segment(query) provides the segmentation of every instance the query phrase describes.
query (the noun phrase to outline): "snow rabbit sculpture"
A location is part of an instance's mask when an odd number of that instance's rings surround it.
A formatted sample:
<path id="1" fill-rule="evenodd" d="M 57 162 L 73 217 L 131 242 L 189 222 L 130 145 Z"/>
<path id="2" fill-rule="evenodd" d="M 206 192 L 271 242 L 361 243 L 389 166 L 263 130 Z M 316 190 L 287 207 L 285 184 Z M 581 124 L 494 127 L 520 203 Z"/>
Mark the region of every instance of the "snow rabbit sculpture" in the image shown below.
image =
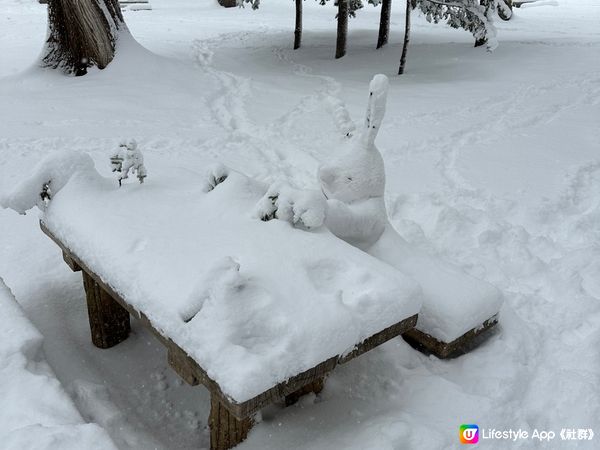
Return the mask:
<path id="1" fill-rule="evenodd" d="M 340 157 L 329 163 L 322 165 L 317 172 L 322 191 L 327 199 L 328 206 L 326 225 L 336 236 L 361 249 L 367 249 L 377 241 L 386 227 L 387 217 L 384 201 L 385 173 L 383 160 L 374 142 L 384 116 L 388 87 L 387 76 L 379 74 L 372 79 L 369 86 L 369 97 L 365 121 L 361 134 L 350 141 Z"/>

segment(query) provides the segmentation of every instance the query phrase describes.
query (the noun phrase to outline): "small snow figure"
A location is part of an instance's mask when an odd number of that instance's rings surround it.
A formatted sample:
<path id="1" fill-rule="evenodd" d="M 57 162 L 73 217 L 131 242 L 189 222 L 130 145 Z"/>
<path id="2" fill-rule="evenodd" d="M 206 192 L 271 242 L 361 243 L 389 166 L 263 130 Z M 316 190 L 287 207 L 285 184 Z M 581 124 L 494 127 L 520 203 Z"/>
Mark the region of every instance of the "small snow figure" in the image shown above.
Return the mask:
<path id="1" fill-rule="evenodd" d="M 317 172 L 322 191 L 327 199 L 328 208 L 326 219 L 326 225 L 333 234 L 359 248 L 366 249 L 378 240 L 386 227 L 387 217 L 384 200 L 385 173 L 383 160 L 374 142 L 385 114 L 388 86 L 387 76 L 379 74 L 374 77 L 369 86 L 369 97 L 365 122 L 360 136 L 352 139 L 343 155 L 332 162 L 321 166 Z"/>
<path id="2" fill-rule="evenodd" d="M 220 184 L 226 180 L 229 174 L 229 169 L 221 163 L 217 163 L 209 166 L 205 173 L 204 187 L 203 188 L 204 192 L 209 192 L 213 190 Z"/>
<path id="3" fill-rule="evenodd" d="M 133 139 L 127 141 L 123 141 L 120 143 L 118 152 L 110 157 L 111 162 L 112 171 L 117 173 L 119 185 L 120 187 L 122 184 L 122 180 L 128 178 L 130 172 L 136 174 L 140 183 L 143 183 L 147 173 L 146 169 L 143 163 L 143 156 L 135 140 Z"/>

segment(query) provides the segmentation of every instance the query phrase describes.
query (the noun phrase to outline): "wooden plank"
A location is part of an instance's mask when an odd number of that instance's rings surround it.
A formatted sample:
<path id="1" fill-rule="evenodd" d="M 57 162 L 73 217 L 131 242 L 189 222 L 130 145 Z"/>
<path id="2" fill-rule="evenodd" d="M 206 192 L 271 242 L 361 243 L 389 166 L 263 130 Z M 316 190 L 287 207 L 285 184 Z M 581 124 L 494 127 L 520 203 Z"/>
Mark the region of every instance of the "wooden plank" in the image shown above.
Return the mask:
<path id="1" fill-rule="evenodd" d="M 64 251 L 63 250 L 62 254 L 64 262 L 69 266 L 73 272 L 81 271 L 82 270 L 80 266 L 69 256 L 69 254 Z"/>
<path id="2" fill-rule="evenodd" d="M 192 386 L 200 384 L 200 382 L 196 375 L 192 358 L 191 358 L 177 347 L 171 345 L 168 350 L 168 363 L 182 379 Z"/>
<path id="3" fill-rule="evenodd" d="M 238 419 L 223 405 L 219 398 L 211 395 L 211 406 L 209 418 L 210 438 L 210 446 L 211 450 L 227 450 L 241 443 L 247 436 L 253 425 L 253 418 Z"/>
<path id="4" fill-rule="evenodd" d="M 415 326 L 417 319 L 417 315 L 408 318 L 366 339 L 347 354 L 334 356 L 319 364 L 314 367 L 302 372 L 250 399 L 239 403 L 224 394 L 218 384 L 208 376 L 204 369 L 180 347 L 167 336 L 164 336 L 142 312 L 138 311 L 125 301 L 122 296 L 90 269 L 85 262 L 72 252 L 40 221 L 40 226 L 43 232 L 55 242 L 69 258 L 85 272 L 113 299 L 151 331 L 167 348 L 176 363 L 178 373 L 182 366 L 178 364 L 184 359 L 186 365 L 183 369 L 184 379 L 202 384 L 211 392 L 211 396 L 218 400 L 232 414 L 240 420 L 249 417 L 264 407 L 287 396 L 324 377 L 335 368 L 338 363 L 345 363 L 388 340 L 400 335 Z"/>
<path id="5" fill-rule="evenodd" d="M 325 382 L 325 376 L 317 379 L 297 390 L 292 393 L 285 396 L 285 405 L 290 406 L 296 403 L 303 396 L 311 393 L 318 394 L 323 390 Z"/>
<path id="6" fill-rule="evenodd" d="M 85 272 L 83 272 L 83 282 L 86 295 L 88 313 L 92 342 L 96 347 L 104 349 L 110 348 L 125 340 L 129 336 L 130 330 L 130 319 L 129 312 L 125 309 L 117 302 L 105 291 Z"/>
<path id="7" fill-rule="evenodd" d="M 391 339 L 400 335 L 415 327 L 417 322 L 417 315 L 414 315 L 398 323 L 393 325 L 370 337 L 357 346 L 349 353 L 340 357 L 338 363 L 343 364 L 368 351 L 386 342 Z"/>
<path id="8" fill-rule="evenodd" d="M 478 327 L 472 329 L 453 341 L 448 343 L 441 341 L 426 333 L 414 328 L 404 333 L 403 338 L 414 348 L 426 354 L 432 354 L 441 359 L 447 359 L 459 356 L 469 351 L 477 345 L 483 340 L 484 333 L 494 327 L 498 321 L 496 314 Z"/>

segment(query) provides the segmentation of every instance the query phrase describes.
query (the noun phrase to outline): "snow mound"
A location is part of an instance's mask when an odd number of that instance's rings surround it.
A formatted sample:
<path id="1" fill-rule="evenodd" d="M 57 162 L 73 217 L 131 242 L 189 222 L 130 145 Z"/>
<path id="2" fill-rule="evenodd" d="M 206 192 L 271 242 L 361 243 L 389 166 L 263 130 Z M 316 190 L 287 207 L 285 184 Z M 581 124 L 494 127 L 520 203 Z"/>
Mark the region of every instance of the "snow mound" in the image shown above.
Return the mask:
<path id="1" fill-rule="evenodd" d="M 50 155 L 37 164 L 30 175 L 24 179 L 8 194 L 0 198 L 0 206 L 12 209 L 21 214 L 36 206 L 44 210 L 46 202 L 63 187 L 76 172 L 94 174 L 94 163 L 90 156 L 84 153 L 73 151 L 62 151 Z"/>
<path id="2" fill-rule="evenodd" d="M 321 193 L 317 191 L 303 190 L 295 189 L 286 184 L 280 183 L 276 183 L 269 187 L 267 192 L 256 206 L 255 215 L 263 221 L 267 221 L 276 218 L 307 229 L 320 227 L 324 222 L 326 213 L 327 205 Z"/>
<path id="3" fill-rule="evenodd" d="M 283 381 L 332 357 L 346 353 L 368 337 L 417 313 L 421 306 L 421 291 L 413 281 L 396 270 L 340 240 L 320 225 L 324 214 L 324 200 L 315 193 L 294 190 L 288 187 L 278 187 L 277 212 L 283 220 L 262 221 L 256 214 L 257 205 L 268 195 L 269 186 L 234 171 L 214 166 L 205 171 L 213 188 L 207 192 L 206 178 L 188 170 L 174 178 L 172 173 L 158 173 L 144 185 L 126 184 L 120 188 L 96 173 L 91 177 L 87 165 L 55 194 L 45 207 L 44 221 L 47 227 L 96 273 L 105 280 L 135 308 L 144 312 L 156 328 L 167 335 L 194 358 L 233 400 L 243 402 Z M 40 176 L 36 176 L 24 186 L 37 186 Z M 30 202 L 19 203 L 21 209 Z"/>
<path id="4" fill-rule="evenodd" d="M 492 285 L 468 275 L 458 267 L 427 254 L 410 245 L 393 229 L 392 225 L 388 223 L 384 232 L 378 241 L 368 249 L 368 253 L 398 269 L 403 273 L 411 277 L 421 285 L 423 292 L 423 307 L 419 314 L 417 328 L 441 341 L 450 342 L 461 336 L 468 331 L 479 326 L 499 312 L 503 302 L 503 297 L 500 291 Z"/>
<path id="5" fill-rule="evenodd" d="M 26 317 L 1 277 L 0 280 L 0 396 L 2 403 L 0 410 L 0 441 L 4 450 L 20 450 L 28 448 L 77 450 L 82 448 L 89 449 L 116 449 L 107 433 L 97 425 L 85 423 L 49 367 L 41 357 L 42 336 Z"/>

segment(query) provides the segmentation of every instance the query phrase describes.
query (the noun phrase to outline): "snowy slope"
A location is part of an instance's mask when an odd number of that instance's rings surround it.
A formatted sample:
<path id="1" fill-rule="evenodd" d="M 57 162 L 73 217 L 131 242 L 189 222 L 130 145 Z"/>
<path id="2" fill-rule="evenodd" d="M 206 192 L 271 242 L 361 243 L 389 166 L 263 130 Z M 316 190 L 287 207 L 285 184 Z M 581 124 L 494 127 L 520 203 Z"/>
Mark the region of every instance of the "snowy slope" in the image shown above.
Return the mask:
<path id="1" fill-rule="evenodd" d="M 391 79 L 387 114 L 377 141 L 387 167 L 386 201 L 393 225 L 411 244 L 460 265 L 464 270 L 499 287 L 506 298 L 499 329 L 481 348 L 454 361 L 440 361 L 422 356 L 398 339 L 336 370 L 318 401 L 309 400 L 294 408 L 268 410 L 241 449 L 299 448 L 450 448 L 458 446 L 457 431 L 460 423 L 475 423 L 487 428 L 559 429 L 568 427 L 600 429 L 600 246 L 600 127 L 600 30 L 600 3 L 596 0 L 560 0 L 558 5 L 517 9 L 514 20 L 499 24 L 500 47 L 492 54 L 473 48 L 469 34 L 433 25 L 416 16 L 406 75 L 395 78 L 403 20 L 403 2 L 395 2 L 390 47 L 375 52 L 378 10 L 366 6 L 350 24 L 349 51 L 343 60 L 333 61 L 334 8 L 305 2 L 304 49 L 292 52 L 293 2 L 264 0 L 260 11 L 221 9 L 209 0 L 152 0 L 153 11 L 126 12 L 126 20 L 138 42 L 156 54 L 178 60 L 173 66 L 148 55 L 112 69 L 73 81 L 27 69 L 39 52 L 45 31 L 44 7 L 34 2 L 0 0 L 0 76 L 0 122 L 0 191 L 8 191 L 43 155 L 66 148 L 90 152 L 100 169 L 121 137 L 136 137 L 145 151 L 147 168 L 168 158 L 170 168 L 197 168 L 217 159 L 267 183 L 281 179 L 301 187 L 316 187 L 316 167 L 340 147 L 339 108 L 358 123 L 363 119 L 366 86 L 374 73 L 386 73 Z M 135 324 L 131 339 L 106 353 L 95 350 L 89 341 L 80 275 L 69 273 L 54 245 L 38 231 L 36 218 L 1 210 L 0 272 L 15 292 L 29 318 L 44 335 L 44 351 L 59 380 L 66 386 L 85 419 L 104 426 L 120 449 L 206 447 L 207 394 L 203 389 L 181 386 L 166 365 L 166 356 L 149 335 Z M 531 440 L 513 444 L 518 448 L 539 447 Z M 506 448 L 506 442 L 489 441 L 486 448 Z M 544 448 L 570 448 L 556 439 Z M 596 439 L 580 447 L 595 449 Z"/>
<path id="2" fill-rule="evenodd" d="M 43 337 L 26 317 L 1 277 L 0 280 L 0 384 L 0 397 L 2 401 L 0 412 L 0 439 L 3 448 L 17 450 L 25 448 L 48 449 L 58 448 L 75 450 L 83 447 L 89 449 L 115 449 L 114 445 L 106 432 L 95 424 L 86 424 L 83 420 L 43 357 L 41 350 Z"/>

